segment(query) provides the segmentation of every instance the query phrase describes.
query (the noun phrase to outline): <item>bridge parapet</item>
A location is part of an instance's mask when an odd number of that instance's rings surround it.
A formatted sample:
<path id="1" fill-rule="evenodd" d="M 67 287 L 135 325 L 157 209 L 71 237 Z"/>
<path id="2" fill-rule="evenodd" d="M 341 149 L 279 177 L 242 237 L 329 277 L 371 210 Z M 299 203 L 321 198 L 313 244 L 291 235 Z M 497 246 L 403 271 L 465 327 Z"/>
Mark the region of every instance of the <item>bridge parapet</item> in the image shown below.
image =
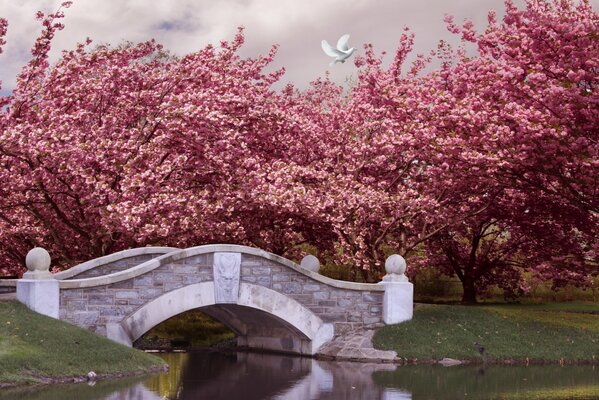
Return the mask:
<path id="1" fill-rule="evenodd" d="M 53 274 L 54 279 L 61 280 L 73 279 L 76 275 L 78 280 L 79 279 L 106 275 L 125 270 L 162 255 L 179 249 L 170 247 L 141 247 L 118 252 L 91 260 L 75 266 L 64 271 Z"/>

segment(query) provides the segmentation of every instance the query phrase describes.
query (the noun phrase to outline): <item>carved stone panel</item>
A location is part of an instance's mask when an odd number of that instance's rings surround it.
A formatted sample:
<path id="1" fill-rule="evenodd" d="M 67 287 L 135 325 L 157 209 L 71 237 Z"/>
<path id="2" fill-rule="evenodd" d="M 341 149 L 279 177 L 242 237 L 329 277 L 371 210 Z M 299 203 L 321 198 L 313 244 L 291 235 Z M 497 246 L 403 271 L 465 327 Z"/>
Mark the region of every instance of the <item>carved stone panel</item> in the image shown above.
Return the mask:
<path id="1" fill-rule="evenodd" d="M 214 255 L 213 271 L 214 275 L 215 299 L 216 303 L 238 303 L 240 273 L 241 253 L 217 252 Z"/>

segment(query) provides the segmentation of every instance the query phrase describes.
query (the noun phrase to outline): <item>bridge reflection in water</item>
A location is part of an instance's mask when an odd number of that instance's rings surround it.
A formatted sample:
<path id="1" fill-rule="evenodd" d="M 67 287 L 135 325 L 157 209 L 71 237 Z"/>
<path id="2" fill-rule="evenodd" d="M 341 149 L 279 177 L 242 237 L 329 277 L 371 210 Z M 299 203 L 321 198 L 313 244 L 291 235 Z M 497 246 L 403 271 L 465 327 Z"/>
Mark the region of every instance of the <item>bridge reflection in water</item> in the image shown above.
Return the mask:
<path id="1" fill-rule="evenodd" d="M 389 364 L 376 364 L 341 362 L 325 362 L 310 358 L 281 355 L 252 353 L 180 353 L 162 355 L 171 367 L 169 372 L 152 378 L 145 382 L 145 386 L 157 394 L 156 398 L 183 399 L 233 399 L 237 398 L 250 399 L 304 400 L 309 399 L 410 399 L 409 394 L 396 389 L 389 390 L 392 397 L 385 396 L 385 389 L 374 384 L 372 376 L 375 371 L 394 371 L 396 366 Z M 403 397 L 393 396 L 402 393 Z"/>
<path id="2" fill-rule="evenodd" d="M 82 384 L 0 391 L 0 400 L 64 400 L 77 399 L 120 400 L 199 399 L 238 399 L 312 400 L 367 399 L 371 400 L 472 399 L 477 400 L 504 399 L 521 400 L 542 399 L 555 400 L 576 399 L 580 400 L 599 399 L 599 369 L 595 366 L 492 366 L 482 370 L 479 366 L 459 366 L 446 368 L 439 366 L 397 366 L 390 364 L 370 364 L 320 361 L 308 358 L 269 354 L 200 352 L 160 354 L 171 367 L 169 372 L 151 377 L 99 382 L 93 386 Z"/>

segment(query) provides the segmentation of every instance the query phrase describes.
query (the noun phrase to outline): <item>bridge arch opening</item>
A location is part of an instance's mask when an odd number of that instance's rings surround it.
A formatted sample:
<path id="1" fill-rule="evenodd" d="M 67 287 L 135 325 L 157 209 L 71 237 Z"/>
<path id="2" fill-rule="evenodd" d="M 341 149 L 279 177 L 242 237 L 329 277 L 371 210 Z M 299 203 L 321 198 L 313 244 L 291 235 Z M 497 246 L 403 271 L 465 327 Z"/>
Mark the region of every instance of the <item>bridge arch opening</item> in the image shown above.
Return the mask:
<path id="1" fill-rule="evenodd" d="M 197 309 L 218 320 L 233 330 L 237 335 L 238 346 L 301 354 L 314 354 L 324 344 L 333 339 L 333 324 L 326 324 L 315 314 L 295 300 L 265 287 L 242 282 L 239 287 L 239 295 L 236 303 L 215 303 L 214 282 L 202 282 L 171 291 L 153 300 L 126 317 L 119 323 L 107 324 L 107 337 L 130 346 L 136 340 L 153 327 L 174 316 L 193 309 Z"/>

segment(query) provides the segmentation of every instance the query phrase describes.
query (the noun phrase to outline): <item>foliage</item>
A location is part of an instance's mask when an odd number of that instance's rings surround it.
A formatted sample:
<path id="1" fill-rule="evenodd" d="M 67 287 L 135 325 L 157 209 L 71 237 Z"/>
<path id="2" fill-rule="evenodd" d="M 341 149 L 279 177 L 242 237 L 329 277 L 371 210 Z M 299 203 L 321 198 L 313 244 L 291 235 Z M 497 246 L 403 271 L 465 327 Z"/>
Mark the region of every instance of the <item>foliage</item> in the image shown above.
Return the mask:
<path id="1" fill-rule="evenodd" d="M 201 312 L 197 310 L 192 310 L 173 317 L 156 326 L 147 332 L 133 344 L 137 348 L 149 348 L 151 349 L 162 348 L 170 349 L 174 347 L 189 347 L 193 348 L 208 347 L 223 341 L 235 338 L 235 334 L 223 324 Z"/>
<path id="2" fill-rule="evenodd" d="M 235 53 L 244 41 L 241 31 L 231 43 L 222 42 L 220 51 L 210 46 L 179 59 L 165 57 L 160 46 L 154 41 L 115 48 L 101 46 L 89 51 L 86 43 L 63 55 L 56 65 L 49 67 L 45 62 L 49 49 L 49 40 L 60 27 L 54 20 L 62 17 L 61 12 L 42 18 L 45 29 L 32 51 L 33 59 L 23 70 L 12 95 L 7 97 L 0 124 L 0 177 L 5 183 L 0 190 L 1 252 L 4 266 L 18 270 L 28 249 L 38 244 L 47 247 L 58 267 L 66 267 L 80 261 L 137 245 L 166 244 L 182 247 L 213 242 L 250 244 L 282 254 L 297 241 L 319 229 L 318 222 L 293 217 L 295 211 L 278 207 L 264 187 L 273 180 L 271 166 L 306 156 L 294 150 L 297 124 L 290 120 L 295 114 L 283 111 L 295 102 L 268 89 L 282 71 L 264 75 L 260 72 L 272 59 L 275 49 L 266 57 L 242 60 Z M 276 185 L 286 184 L 277 179 Z"/>
<path id="3" fill-rule="evenodd" d="M 443 88 L 443 97 L 455 105 L 450 114 L 460 114 L 443 126 L 447 133 L 440 135 L 457 160 L 451 163 L 452 168 L 471 171 L 490 178 L 474 180 L 481 185 L 471 197 L 487 204 L 486 210 L 475 218 L 450 227 L 431 241 L 428 250 L 447 272 L 458 276 L 464 284 L 464 301 L 474 301 L 478 292 L 493 284 L 501 285 L 508 295 L 529 290 L 521 285 L 521 270 L 535 270 L 540 279 L 552 279 L 556 288 L 569 282 L 581 285 L 590 285 L 589 274 L 597 274 L 597 162 L 597 148 L 599 112 L 597 108 L 597 65 L 599 61 L 598 16 L 586 0 L 575 6 L 572 2 L 527 1 L 525 9 L 519 10 L 508 0 L 503 23 L 497 23 L 494 13 L 489 13 L 489 25 L 484 33 L 477 35 L 469 21 L 459 28 L 448 18 L 449 30 L 462 34 L 463 41 L 477 44 L 480 56 L 472 59 L 459 52 L 455 66 L 446 65 L 437 78 L 437 88 Z"/>
<path id="4" fill-rule="evenodd" d="M 529 291 L 522 271 L 532 271 L 538 281 L 551 279 L 556 287 L 569 283 L 586 286 L 598 272 L 597 147 L 597 69 L 599 64 L 598 15 L 587 2 L 529 0 L 521 10 L 508 1 L 502 23 L 490 12 L 486 31 L 477 34 L 469 21 L 458 27 L 450 16 L 446 20 L 450 32 L 461 34 L 464 45 L 455 51 L 444 42 L 430 56 L 418 56 L 411 66 L 405 66 L 415 36 L 406 29 L 388 68 L 369 44 L 355 62 L 360 74 L 348 94 L 327 79 L 318 79 L 307 90 L 271 88 L 285 71 L 264 72 L 275 56 L 276 46 L 265 56 L 242 58 L 237 54 L 245 39 L 241 29 L 234 39 L 178 58 L 170 56 L 154 41 L 117 47 L 99 46 L 90 50 L 89 41 L 64 54 L 54 66 L 47 63 L 52 37 L 61 27 L 62 12 L 38 16 L 45 28 L 32 49 L 32 58 L 19 75 L 14 93 L 0 100 L 0 263 L 3 274 L 22 272 L 22 260 L 31 246 L 46 246 L 60 268 L 125 248 L 147 245 L 189 246 L 215 242 L 251 245 L 298 260 L 310 247 L 332 274 L 372 283 L 384 274 L 384 258 L 394 252 L 407 257 L 412 273 L 429 265 L 462 281 L 465 302 L 473 302 L 490 286 L 499 285 L 508 297 Z M 469 58 L 463 46 L 475 44 L 479 55 Z M 0 39 L 6 32 L 6 21 L 1 20 Z M 441 65 L 427 72 L 434 57 Z"/>

